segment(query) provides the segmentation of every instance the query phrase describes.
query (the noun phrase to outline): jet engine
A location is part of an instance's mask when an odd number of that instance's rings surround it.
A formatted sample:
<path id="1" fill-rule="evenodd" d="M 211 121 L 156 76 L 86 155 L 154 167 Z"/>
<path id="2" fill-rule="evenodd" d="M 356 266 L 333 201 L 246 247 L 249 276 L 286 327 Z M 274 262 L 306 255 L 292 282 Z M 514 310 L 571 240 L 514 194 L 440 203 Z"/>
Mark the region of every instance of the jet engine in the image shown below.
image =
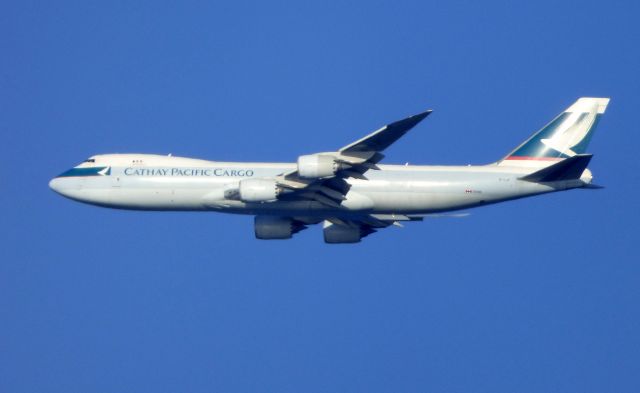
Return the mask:
<path id="1" fill-rule="evenodd" d="M 233 199 L 245 202 L 267 202 L 276 200 L 281 190 L 277 185 L 274 179 L 251 178 L 240 181 L 237 186 L 226 186 L 224 192 L 225 199 Z"/>
<path id="2" fill-rule="evenodd" d="M 299 176 L 305 178 L 321 178 L 333 176 L 340 168 L 340 163 L 336 162 L 335 158 L 329 155 L 304 155 L 298 157 L 297 166 Z"/>
<path id="3" fill-rule="evenodd" d="M 339 225 L 326 221 L 325 220 L 323 231 L 325 243 L 359 243 L 363 237 L 376 231 L 368 227 Z"/>
<path id="4" fill-rule="evenodd" d="M 255 237 L 258 239 L 270 240 L 271 239 L 289 239 L 295 233 L 306 228 L 304 224 L 287 217 L 269 216 L 256 216 L 254 221 L 255 225 Z"/>

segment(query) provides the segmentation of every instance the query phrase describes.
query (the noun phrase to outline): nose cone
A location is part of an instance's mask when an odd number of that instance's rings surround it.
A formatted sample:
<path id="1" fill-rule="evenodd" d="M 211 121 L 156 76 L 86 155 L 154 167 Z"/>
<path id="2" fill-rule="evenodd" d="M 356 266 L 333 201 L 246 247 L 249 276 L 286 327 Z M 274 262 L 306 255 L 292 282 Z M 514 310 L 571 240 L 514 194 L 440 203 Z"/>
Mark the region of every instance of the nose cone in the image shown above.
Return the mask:
<path id="1" fill-rule="evenodd" d="M 103 206 L 110 204 L 110 188 L 108 182 L 108 178 L 104 176 L 69 176 L 64 174 L 50 180 L 49 187 L 55 192 L 62 196 L 75 201 Z"/>
<path id="2" fill-rule="evenodd" d="M 57 177 L 50 180 L 49 185 L 50 188 L 55 192 L 59 194 L 63 194 L 61 192 L 61 180 Z"/>
<path id="3" fill-rule="evenodd" d="M 56 177 L 51 179 L 49 183 L 49 187 L 55 192 L 65 197 L 73 199 L 77 199 L 79 195 L 77 195 L 79 190 L 73 179 L 62 177 Z"/>

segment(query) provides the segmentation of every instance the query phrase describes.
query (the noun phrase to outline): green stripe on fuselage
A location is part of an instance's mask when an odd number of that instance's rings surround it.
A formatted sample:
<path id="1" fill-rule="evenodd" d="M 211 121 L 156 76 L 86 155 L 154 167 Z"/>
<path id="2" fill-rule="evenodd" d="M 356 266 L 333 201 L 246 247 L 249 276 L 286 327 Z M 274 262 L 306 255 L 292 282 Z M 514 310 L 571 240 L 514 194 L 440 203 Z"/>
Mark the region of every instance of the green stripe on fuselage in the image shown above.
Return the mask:
<path id="1" fill-rule="evenodd" d="M 98 176 L 102 175 L 100 172 L 104 170 L 109 167 L 88 167 L 84 168 L 73 168 L 66 171 L 57 176 L 60 177 L 79 177 L 94 176 Z M 110 175 L 111 169 L 110 171 L 110 167 L 103 175 Z"/>

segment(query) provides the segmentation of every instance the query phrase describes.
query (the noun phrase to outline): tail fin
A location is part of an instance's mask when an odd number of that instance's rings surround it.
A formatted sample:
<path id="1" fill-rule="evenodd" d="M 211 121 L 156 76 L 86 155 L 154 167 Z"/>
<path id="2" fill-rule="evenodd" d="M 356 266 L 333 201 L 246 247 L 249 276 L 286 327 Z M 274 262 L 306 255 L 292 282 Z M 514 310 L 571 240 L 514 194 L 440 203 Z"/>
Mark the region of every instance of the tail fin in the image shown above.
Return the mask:
<path id="1" fill-rule="evenodd" d="M 505 166 L 516 166 L 543 167 L 560 160 L 580 154 L 584 154 L 600 118 L 605 111 L 610 99 L 606 98 L 595 98 L 581 97 L 577 101 L 499 162 L 498 165 Z"/>

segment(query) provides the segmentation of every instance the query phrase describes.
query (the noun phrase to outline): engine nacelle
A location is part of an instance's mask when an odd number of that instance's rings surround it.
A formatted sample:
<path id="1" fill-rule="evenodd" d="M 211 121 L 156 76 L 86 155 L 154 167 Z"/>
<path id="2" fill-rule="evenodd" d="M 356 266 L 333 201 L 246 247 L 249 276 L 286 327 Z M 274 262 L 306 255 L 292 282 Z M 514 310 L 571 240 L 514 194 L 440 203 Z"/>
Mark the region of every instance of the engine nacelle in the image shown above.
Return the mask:
<path id="1" fill-rule="evenodd" d="M 340 168 L 340 164 L 336 162 L 335 158 L 329 155 L 303 155 L 298 158 L 297 165 L 299 176 L 305 178 L 321 178 L 333 176 Z"/>
<path id="2" fill-rule="evenodd" d="M 237 197 L 244 202 L 267 202 L 276 200 L 280 192 L 275 180 L 271 179 L 266 179 L 256 178 L 254 179 L 246 179 L 239 182 Z"/>
<path id="3" fill-rule="evenodd" d="M 290 218 L 274 216 L 256 216 L 254 221 L 255 227 L 255 237 L 258 239 L 270 240 L 271 239 L 287 239 L 291 238 L 293 234 L 305 228 L 304 224 L 298 222 Z"/>
<path id="4" fill-rule="evenodd" d="M 356 243 L 361 241 L 362 235 L 362 228 L 358 227 L 353 227 L 341 225 L 338 225 L 325 221 L 323 230 L 324 238 L 325 243 Z"/>

